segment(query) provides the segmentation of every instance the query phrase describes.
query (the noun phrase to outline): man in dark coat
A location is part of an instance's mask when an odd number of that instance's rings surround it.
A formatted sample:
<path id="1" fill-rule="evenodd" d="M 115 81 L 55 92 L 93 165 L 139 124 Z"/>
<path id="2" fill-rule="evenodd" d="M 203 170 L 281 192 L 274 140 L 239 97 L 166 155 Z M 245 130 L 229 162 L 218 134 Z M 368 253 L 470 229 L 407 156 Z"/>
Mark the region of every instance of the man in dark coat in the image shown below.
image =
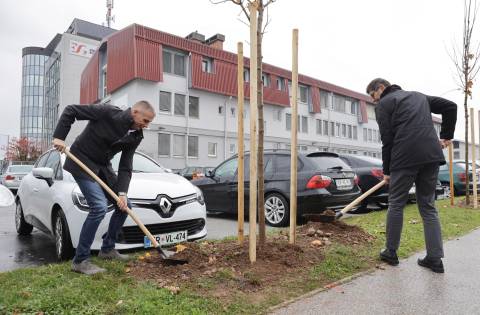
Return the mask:
<path id="1" fill-rule="evenodd" d="M 457 113 L 457 107 L 455 103 L 442 98 L 429 96 L 416 92 L 404 91 L 397 85 L 392 85 L 386 80 L 379 78 L 374 80 L 367 86 L 367 92 L 377 104 L 375 110 L 381 136 L 384 179 L 389 183 L 389 208 L 387 213 L 386 232 L 386 249 L 380 253 L 380 258 L 393 266 L 399 264 L 396 252 L 399 247 L 403 221 L 403 210 L 408 199 L 408 192 L 415 182 L 417 203 L 423 222 L 427 256 L 417 261 L 419 265 L 430 269 L 435 272 L 444 273 L 444 268 L 441 258 L 444 257 L 441 229 L 437 210 L 435 206 L 435 189 L 438 177 L 439 165 L 446 163 L 441 149 L 449 146 L 454 135 Z M 442 114 L 440 139 L 437 135 L 433 125 L 431 113 Z"/>
<path id="2" fill-rule="evenodd" d="M 130 204 L 127 198 L 127 194 L 132 172 L 133 154 L 143 138 L 143 128 L 147 128 L 155 116 L 155 110 L 147 101 L 140 101 L 124 111 L 117 107 L 109 105 L 70 105 L 65 108 L 59 120 L 53 135 L 53 146 L 62 153 L 65 149 L 65 140 L 75 120 L 89 120 L 88 124 L 71 146 L 70 151 L 85 164 L 111 188 L 118 194 L 120 199 L 110 220 L 107 233 L 103 237 L 103 242 L 99 254 L 99 258 L 125 260 L 129 258 L 119 253 L 114 247 L 117 234 L 125 222 L 127 215 L 125 210 Z M 79 167 L 75 162 L 67 158 L 63 168 L 72 174 L 88 203 L 90 210 L 82 228 L 75 256 L 72 263 L 72 270 L 78 272 L 86 274 L 91 274 L 106 271 L 89 261 L 91 247 L 97 230 L 108 209 L 108 197 L 99 184 Z M 121 152 L 118 175 L 114 171 L 110 162 L 114 155 Z"/>

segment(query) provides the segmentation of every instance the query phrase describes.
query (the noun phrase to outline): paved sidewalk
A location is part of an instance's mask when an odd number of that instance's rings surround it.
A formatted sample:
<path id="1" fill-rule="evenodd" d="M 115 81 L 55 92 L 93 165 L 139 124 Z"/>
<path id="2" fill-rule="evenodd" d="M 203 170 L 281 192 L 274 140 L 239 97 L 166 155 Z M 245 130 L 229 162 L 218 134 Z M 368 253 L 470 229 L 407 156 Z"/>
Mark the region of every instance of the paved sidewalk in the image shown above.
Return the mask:
<path id="1" fill-rule="evenodd" d="M 399 267 L 386 267 L 386 270 L 378 270 L 373 273 L 358 278 L 353 281 L 298 301 L 284 308 L 277 310 L 272 314 L 397 314 L 480 314 L 480 230 L 476 230 L 466 236 L 445 243 L 445 274 L 436 274 L 417 265 L 417 258 L 423 257 L 424 253 L 417 254 L 405 260 L 401 261 Z"/>

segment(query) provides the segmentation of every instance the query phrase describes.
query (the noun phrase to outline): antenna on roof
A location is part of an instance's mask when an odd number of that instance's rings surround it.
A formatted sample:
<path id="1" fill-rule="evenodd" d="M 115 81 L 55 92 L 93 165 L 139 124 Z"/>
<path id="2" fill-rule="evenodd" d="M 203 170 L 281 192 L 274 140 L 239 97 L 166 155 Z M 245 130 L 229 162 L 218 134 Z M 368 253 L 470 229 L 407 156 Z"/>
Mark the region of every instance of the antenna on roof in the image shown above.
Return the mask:
<path id="1" fill-rule="evenodd" d="M 115 20 L 115 16 L 112 16 L 111 12 L 114 6 L 114 0 L 106 0 L 106 4 L 107 10 L 106 19 L 107 27 L 111 28 L 111 22 L 114 22 Z"/>

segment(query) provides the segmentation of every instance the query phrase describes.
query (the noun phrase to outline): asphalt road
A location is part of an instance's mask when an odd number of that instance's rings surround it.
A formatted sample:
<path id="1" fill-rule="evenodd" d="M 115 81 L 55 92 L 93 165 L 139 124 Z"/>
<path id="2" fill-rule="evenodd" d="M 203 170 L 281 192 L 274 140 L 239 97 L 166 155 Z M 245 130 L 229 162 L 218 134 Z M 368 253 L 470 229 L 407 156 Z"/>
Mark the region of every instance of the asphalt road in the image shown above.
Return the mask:
<path id="1" fill-rule="evenodd" d="M 15 210 L 14 206 L 4 208 L 0 208 L 0 272 L 21 268 L 41 265 L 56 262 L 55 253 L 55 245 L 53 239 L 44 233 L 34 229 L 31 235 L 27 236 L 21 236 L 17 235 L 15 228 L 14 216 Z M 215 214 L 208 214 L 207 223 L 208 239 L 221 239 L 228 236 L 237 236 L 237 223 L 235 215 Z M 248 222 L 245 222 L 244 231 L 248 235 L 249 227 Z"/>

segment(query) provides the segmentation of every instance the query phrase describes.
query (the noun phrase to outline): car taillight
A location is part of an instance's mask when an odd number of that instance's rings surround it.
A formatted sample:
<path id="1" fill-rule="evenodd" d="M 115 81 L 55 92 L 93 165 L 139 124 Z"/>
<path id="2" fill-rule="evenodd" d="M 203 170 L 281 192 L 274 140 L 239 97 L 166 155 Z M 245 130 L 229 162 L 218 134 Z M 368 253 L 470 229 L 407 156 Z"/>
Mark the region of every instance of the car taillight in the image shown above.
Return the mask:
<path id="1" fill-rule="evenodd" d="M 466 182 L 466 174 L 464 173 L 458 173 L 458 176 L 457 174 L 459 181 L 464 182 Z"/>
<path id="2" fill-rule="evenodd" d="M 383 170 L 381 169 L 374 168 L 371 170 L 371 174 L 375 177 L 380 178 L 378 179 L 383 179 L 384 175 Z"/>
<path id="3" fill-rule="evenodd" d="M 6 175 L 5 180 L 14 180 L 15 178 L 15 176 L 10 175 Z"/>
<path id="4" fill-rule="evenodd" d="M 311 189 L 319 189 L 328 187 L 331 184 L 332 180 L 330 177 L 322 175 L 314 175 L 309 181 L 306 186 L 306 188 Z"/>
<path id="5" fill-rule="evenodd" d="M 359 178 L 356 174 L 354 177 L 354 181 L 355 185 L 358 185 L 359 183 Z"/>

